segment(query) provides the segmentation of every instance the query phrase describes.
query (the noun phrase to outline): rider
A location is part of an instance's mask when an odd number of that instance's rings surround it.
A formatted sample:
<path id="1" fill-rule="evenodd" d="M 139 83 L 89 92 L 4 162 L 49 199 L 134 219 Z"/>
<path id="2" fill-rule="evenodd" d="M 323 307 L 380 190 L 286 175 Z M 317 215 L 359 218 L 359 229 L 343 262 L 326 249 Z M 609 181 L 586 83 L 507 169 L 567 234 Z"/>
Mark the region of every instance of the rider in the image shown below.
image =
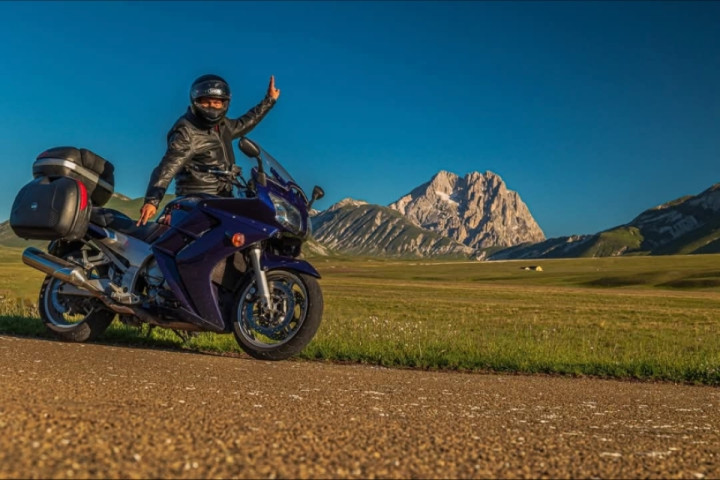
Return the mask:
<path id="1" fill-rule="evenodd" d="M 157 213 L 157 207 L 174 177 L 177 195 L 186 195 L 196 193 L 206 193 L 228 197 L 232 196 L 232 185 L 229 180 L 221 178 L 209 172 L 210 169 L 231 170 L 235 165 L 235 159 L 231 141 L 244 135 L 255 127 L 264 117 L 274 105 L 280 94 L 280 90 L 275 88 L 273 75 L 271 77 L 267 93 L 264 99 L 239 119 L 231 119 L 226 117 L 231 97 L 230 86 L 219 75 L 202 75 L 193 82 L 190 92 L 190 106 L 185 114 L 176 121 L 167 136 L 168 147 L 160 163 L 152 172 L 137 226 L 143 225 Z"/>

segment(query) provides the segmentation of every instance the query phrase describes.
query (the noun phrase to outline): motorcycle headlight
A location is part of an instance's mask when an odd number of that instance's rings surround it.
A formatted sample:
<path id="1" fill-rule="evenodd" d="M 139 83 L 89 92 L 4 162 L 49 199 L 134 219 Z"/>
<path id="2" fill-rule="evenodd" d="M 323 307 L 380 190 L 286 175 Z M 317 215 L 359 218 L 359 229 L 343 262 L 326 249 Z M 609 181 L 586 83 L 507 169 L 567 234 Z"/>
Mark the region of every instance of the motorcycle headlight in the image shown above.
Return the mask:
<path id="1" fill-rule="evenodd" d="M 279 223 L 295 233 L 302 233 L 302 218 L 299 210 L 284 199 L 271 193 L 269 195 L 276 212 L 275 218 Z"/>

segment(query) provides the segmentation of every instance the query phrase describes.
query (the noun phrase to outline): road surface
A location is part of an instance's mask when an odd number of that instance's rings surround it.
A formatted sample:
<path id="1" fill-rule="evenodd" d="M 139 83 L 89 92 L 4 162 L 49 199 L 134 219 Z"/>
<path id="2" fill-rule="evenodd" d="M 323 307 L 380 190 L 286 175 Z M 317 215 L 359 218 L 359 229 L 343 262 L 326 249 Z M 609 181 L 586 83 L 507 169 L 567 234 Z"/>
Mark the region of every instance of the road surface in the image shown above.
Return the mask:
<path id="1" fill-rule="evenodd" d="M 541 376 L 517 376 L 430 372 L 301 361 L 267 362 L 238 357 L 93 344 L 86 345 L 0 335 L 0 477 L 5 478 L 289 478 L 417 478 L 578 477 L 720 478 L 720 388 Z"/>

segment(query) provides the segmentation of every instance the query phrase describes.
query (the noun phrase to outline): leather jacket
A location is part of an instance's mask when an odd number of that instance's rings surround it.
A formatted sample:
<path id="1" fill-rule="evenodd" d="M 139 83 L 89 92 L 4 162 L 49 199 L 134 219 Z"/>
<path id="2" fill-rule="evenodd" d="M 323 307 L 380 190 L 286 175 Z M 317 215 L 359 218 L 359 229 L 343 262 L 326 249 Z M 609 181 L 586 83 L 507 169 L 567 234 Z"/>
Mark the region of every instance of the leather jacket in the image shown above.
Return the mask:
<path id="1" fill-rule="evenodd" d="M 159 164 L 152 172 L 145 196 L 145 203 L 149 203 L 157 207 L 165 194 L 169 185 L 174 177 L 177 196 L 197 193 L 206 193 L 223 196 L 232 196 L 232 185 L 226 180 L 221 180 L 215 175 L 207 172 L 208 169 L 230 170 L 235 164 L 235 157 L 231 140 L 241 137 L 254 128 L 277 102 L 272 97 L 266 96 L 261 102 L 238 119 L 224 118 L 214 126 L 209 125 L 193 114 L 190 108 L 173 126 L 167 136 L 168 148 Z"/>

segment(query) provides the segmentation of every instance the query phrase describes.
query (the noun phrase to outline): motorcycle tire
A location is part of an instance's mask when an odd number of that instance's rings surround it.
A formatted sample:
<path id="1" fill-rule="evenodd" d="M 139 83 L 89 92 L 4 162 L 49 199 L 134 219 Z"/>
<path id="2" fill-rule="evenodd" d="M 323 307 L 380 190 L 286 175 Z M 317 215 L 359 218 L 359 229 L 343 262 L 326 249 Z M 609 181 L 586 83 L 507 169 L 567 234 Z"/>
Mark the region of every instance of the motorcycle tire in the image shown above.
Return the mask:
<path id="1" fill-rule="evenodd" d="M 92 297 L 64 295 L 59 290 L 66 283 L 47 275 L 42 284 L 39 296 L 38 306 L 41 319 L 48 330 L 58 339 L 71 342 L 83 342 L 94 339 L 105 332 L 115 317 L 115 313 L 107 309 L 101 301 Z M 66 313 L 71 318 L 65 318 Z"/>
<path id="2" fill-rule="evenodd" d="M 234 336 L 240 347 L 248 354 L 257 359 L 276 361 L 286 359 L 298 353 L 312 340 L 320 325 L 323 311 L 323 296 L 317 279 L 309 275 L 287 270 L 278 269 L 266 272 L 271 301 L 272 310 L 264 309 L 252 273 L 238 290 L 235 297 L 232 320 Z"/>

